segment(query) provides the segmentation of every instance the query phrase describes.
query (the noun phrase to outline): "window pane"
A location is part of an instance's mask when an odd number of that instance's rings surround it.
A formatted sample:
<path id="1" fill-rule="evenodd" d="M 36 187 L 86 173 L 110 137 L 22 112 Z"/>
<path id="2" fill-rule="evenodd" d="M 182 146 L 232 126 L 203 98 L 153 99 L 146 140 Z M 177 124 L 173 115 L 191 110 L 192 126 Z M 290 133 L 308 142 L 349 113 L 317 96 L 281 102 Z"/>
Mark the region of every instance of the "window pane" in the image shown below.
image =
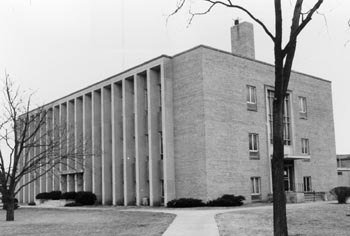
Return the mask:
<path id="1" fill-rule="evenodd" d="M 252 150 L 253 149 L 252 138 L 252 134 L 249 134 L 249 150 Z"/>
<path id="2" fill-rule="evenodd" d="M 256 102 L 256 88 L 253 86 L 251 86 L 247 85 L 247 101 L 248 103 L 252 103 L 255 104 Z"/>
<path id="3" fill-rule="evenodd" d="M 254 150 L 256 150 L 257 152 L 258 148 L 258 135 L 256 134 L 253 135 L 254 139 Z"/>

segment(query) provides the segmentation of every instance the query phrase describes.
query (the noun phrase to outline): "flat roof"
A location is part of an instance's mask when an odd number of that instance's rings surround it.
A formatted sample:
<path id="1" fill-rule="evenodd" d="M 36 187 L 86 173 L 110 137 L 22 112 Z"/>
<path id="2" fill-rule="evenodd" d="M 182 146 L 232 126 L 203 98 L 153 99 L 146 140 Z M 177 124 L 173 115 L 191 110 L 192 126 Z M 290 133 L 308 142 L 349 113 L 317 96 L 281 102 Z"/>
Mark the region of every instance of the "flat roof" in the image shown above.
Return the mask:
<path id="1" fill-rule="evenodd" d="M 166 58 L 171 59 L 187 53 L 196 50 L 200 48 L 204 48 L 210 50 L 211 50 L 229 55 L 256 62 L 265 65 L 272 67 L 274 67 L 274 65 L 258 60 L 252 58 L 246 57 L 240 55 L 234 54 L 230 52 L 222 50 L 205 45 L 200 44 L 202 45 L 199 45 L 184 51 L 171 56 L 164 54 L 149 60 L 120 72 L 116 74 L 110 76 L 97 82 L 80 89 L 70 93 L 69 94 L 62 97 L 56 99 L 43 105 L 43 107 L 54 103 L 58 101 L 69 97 L 84 90 L 88 89 L 113 78 L 121 75 L 137 68 L 162 58 Z M 292 72 L 298 74 L 310 77 L 311 78 L 319 80 L 326 82 L 331 83 L 331 81 L 307 74 L 292 70 Z M 37 109 L 37 108 L 34 109 L 30 111 L 31 112 Z"/>

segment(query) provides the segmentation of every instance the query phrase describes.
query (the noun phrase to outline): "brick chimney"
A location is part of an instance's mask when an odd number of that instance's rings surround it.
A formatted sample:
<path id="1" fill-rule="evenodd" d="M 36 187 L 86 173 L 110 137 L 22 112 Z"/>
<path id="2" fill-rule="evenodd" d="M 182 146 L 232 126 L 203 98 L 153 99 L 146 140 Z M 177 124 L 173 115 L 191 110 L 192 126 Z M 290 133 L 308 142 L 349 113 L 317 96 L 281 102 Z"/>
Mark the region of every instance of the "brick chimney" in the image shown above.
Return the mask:
<path id="1" fill-rule="evenodd" d="M 248 22 L 245 22 L 239 23 L 239 20 L 235 20 L 234 23 L 235 25 L 231 27 L 231 43 L 232 53 L 238 55 L 239 55 L 250 58 L 255 59 L 254 37 L 254 33 L 253 24 Z"/>

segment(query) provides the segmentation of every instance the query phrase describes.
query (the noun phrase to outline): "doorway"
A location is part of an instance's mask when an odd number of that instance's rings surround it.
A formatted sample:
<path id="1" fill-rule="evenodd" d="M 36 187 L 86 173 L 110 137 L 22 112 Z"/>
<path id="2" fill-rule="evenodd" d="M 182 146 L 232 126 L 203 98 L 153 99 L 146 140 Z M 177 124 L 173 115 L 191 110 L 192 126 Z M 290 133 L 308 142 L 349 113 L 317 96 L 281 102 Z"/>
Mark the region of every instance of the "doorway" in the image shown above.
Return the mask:
<path id="1" fill-rule="evenodd" d="M 294 162 L 292 161 L 285 161 L 284 168 L 284 185 L 285 191 L 295 191 L 294 176 Z"/>

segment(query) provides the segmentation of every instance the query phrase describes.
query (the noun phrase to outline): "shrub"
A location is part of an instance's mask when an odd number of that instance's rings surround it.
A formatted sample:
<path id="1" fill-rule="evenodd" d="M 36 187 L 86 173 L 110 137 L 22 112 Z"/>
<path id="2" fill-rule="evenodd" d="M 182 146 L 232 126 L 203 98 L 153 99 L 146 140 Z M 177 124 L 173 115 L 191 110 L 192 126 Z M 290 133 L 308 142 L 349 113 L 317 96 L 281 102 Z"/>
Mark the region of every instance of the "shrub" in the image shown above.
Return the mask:
<path id="1" fill-rule="evenodd" d="M 95 194 L 91 192 L 87 192 L 81 191 L 76 193 L 76 197 L 75 199 L 76 203 L 79 203 L 83 205 L 94 205 L 96 200 L 97 199 Z"/>
<path id="2" fill-rule="evenodd" d="M 50 198 L 49 199 L 55 200 L 59 200 L 60 199 L 62 194 L 61 191 L 51 191 L 49 194 Z"/>
<path id="3" fill-rule="evenodd" d="M 44 192 L 40 193 L 36 195 L 36 199 L 49 199 L 48 196 L 49 196 L 47 192 Z"/>
<path id="4" fill-rule="evenodd" d="M 337 187 L 330 190 L 330 193 L 336 196 L 339 204 L 345 204 L 347 200 L 350 196 L 350 187 L 340 186 L 341 187 Z"/>
<path id="5" fill-rule="evenodd" d="M 49 199 L 54 200 L 59 200 L 61 197 L 61 191 L 53 191 L 49 192 L 46 192 L 40 193 L 36 195 L 36 199 L 40 199 L 49 200 Z"/>
<path id="6" fill-rule="evenodd" d="M 84 206 L 80 203 L 74 202 L 70 203 L 65 204 L 65 207 L 71 207 L 80 206 Z"/>
<path id="7" fill-rule="evenodd" d="M 29 206 L 35 206 L 36 204 L 36 203 L 32 201 L 33 202 L 29 202 L 28 205 Z"/>
<path id="8" fill-rule="evenodd" d="M 176 208 L 194 207 L 201 207 L 206 205 L 202 202 L 203 201 L 199 199 L 187 198 L 179 198 L 181 199 L 176 199 L 172 200 L 167 203 L 167 207 Z"/>
<path id="9" fill-rule="evenodd" d="M 243 205 L 243 200 L 245 200 L 245 197 L 243 196 L 237 196 L 226 194 L 214 200 L 208 202 L 207 205 L 208 206 L 239 206 Z"/>
<path id="10" fill-rule="evenodd" d="M 66 192 L 61 195 L 61 199 L 76 199 L 76 197 L 77 193 L 75 192 Z"/>

